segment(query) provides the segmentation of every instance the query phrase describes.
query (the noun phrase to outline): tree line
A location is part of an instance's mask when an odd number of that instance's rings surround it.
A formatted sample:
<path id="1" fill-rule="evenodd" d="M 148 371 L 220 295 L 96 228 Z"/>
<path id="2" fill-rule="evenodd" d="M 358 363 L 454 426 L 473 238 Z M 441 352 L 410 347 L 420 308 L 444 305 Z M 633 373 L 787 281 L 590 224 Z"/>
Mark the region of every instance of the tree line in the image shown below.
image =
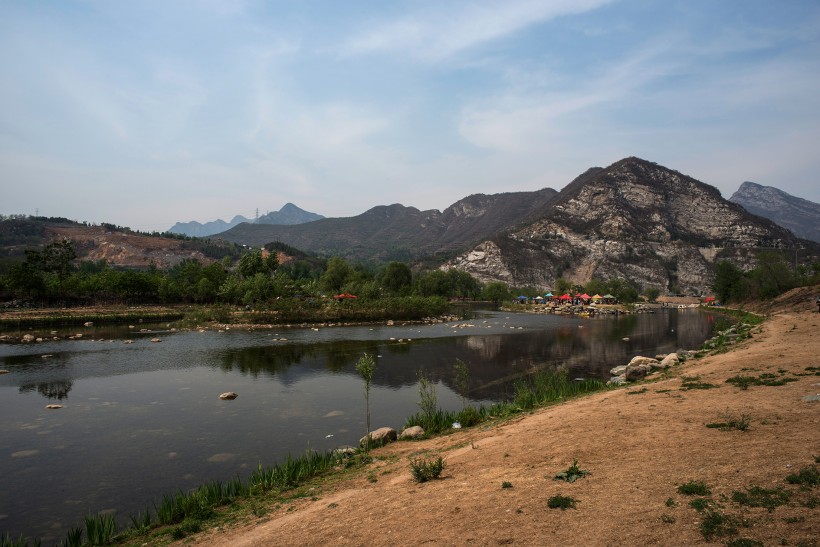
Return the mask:
<path id="1" fill-rule="evenodd" d="M 259 306 L 278 298 L 312 298 L 349 294 L 365 299 L 399 296 L 436 296 L 471 300 L 484 298 L 488 288 L 468 273 L 452 269 L 448 271 L 436 270 L 414 272 L 408 264 L 396 261 L 381 265 L 353 264 L 339 257 L 322 260 L 304 256 L 279 265 L 276 249 L 249 249 L 236 259 L 231 254 L 206 265 L 194 259 L 187 259 L 168 269 L 153 267 L 143 270 L 116 268 L 105 262 L 79 260 L 75 247 L 70 240 L 52 242 L 38 250 L 25 250 L 25 260 L 14 262 L 0 274 L 0 295 L 3 300 L 24 300 L 38 305 L 143 304 L 177 304 L 184 303 Z M 511 293 L 508 288 L 501 296 L 491 283 L 490 300 L 507 298 Z"/>
<path id="2" fill-rule="evenodd" d="M 741 302 L 747 300 L 763 300 L 770 299 L 797 287 L 814 285 L 820 283 L 820 262 L 814 262 L 810 265 L 804 264 L 793 266 L 783 254 L 772 251 L 763 251 L 758 253 L 755 267 L 745 271 L 729 260 L 716 263 L 714 289 L 716 298 L 723 303 Z"/>

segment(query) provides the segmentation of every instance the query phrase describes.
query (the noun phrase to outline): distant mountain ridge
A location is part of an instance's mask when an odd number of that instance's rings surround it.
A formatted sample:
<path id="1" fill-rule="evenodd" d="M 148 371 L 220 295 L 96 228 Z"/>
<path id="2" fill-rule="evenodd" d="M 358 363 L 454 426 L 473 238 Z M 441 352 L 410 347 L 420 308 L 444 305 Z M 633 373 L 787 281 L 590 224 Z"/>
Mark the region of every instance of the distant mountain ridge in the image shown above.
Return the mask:
<path id="1" fill-rule="evenodd" d="M 753 214 L 767 218 L 791 231 L 798 236 L 820 243 L 820 204 L 791 195 L 774 187 L 757 184 L 753 182 L 745 181 L 729 199 L 732 203 L 737 203 Z"/>
<path id="2" fill-rule="evenodd" d="M 218 236 L 233 243 L 258 246 L 275 240 L 309 252 L 329 256 L 340 255 L 353 260 L 409 260 L 441 252 L 453 252 L 480 241 L 527 219 L 547 204 L 557 195 L 557 191 L 548 188 L 537 191 L 505 193 L 491 195 L 477 194 L 466 197 L 441 212 L 437 210 L 420 211 L 416 208 L 397 204 L 374 207 L 358 216 L 341 218 L 326 218 L 305 224 L 287 226 L 283 225 L 240 224 Z"/>
<path id="3" fill-rule="evenodd" d="M 194 237 L 205 237 L 224 232 L 242 223 L 253 223 L 254 219 L 249 219 L 241 215 L 237 215 L 229 223 L 219 219 L 202 224 L 196 221 L 184 222 L 177 222 L 167 232 L 182 234 Z M 324 218 L 322 215 L 306 211 L 289 202 L 278 211 L 271 212 L 258 218 L 255 222 L 259 224 L 294 225 L 310 222 Z"/>

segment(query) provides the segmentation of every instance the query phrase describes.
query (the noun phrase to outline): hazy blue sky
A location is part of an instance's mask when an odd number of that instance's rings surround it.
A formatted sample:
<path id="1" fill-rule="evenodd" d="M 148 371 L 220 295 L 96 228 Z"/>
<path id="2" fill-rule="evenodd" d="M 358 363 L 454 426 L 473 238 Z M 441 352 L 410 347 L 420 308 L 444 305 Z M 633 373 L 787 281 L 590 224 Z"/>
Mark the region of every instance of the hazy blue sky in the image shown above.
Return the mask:
<path id="1" fill-rule="evenodd" d="M 816 0 L 562 0 L 428 1 L 96 0 L 0 1 L 0 213 L 28 213 L 121 224 L 144 230 L 165 230 L 176 221 L 210 220 L 277 210 L 288 201 L 326 216 L 354 216 L 375 205 L 396 203 L 440 210 L 468 194 L 563 187 L 587 168 L 634 155 L 677 170 L 718 187 L 727 199 L 747 179 L 820 203 L 820 3 Z"/>

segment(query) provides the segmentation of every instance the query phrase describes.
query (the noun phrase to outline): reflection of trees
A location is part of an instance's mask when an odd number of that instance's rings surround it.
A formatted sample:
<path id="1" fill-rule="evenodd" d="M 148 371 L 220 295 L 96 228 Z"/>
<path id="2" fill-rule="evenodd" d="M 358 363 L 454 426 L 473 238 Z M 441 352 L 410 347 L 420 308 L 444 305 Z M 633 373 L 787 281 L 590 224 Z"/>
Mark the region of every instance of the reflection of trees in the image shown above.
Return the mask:
<path id="1" fill-rule="evenodd" d="M 276 376 L 282 383 L 291 384 L 301 377 L 321 371 L 355 375 L 354 364 L 365 352 L 378 357 L 373 382 L 375 386 L 398 388 L 415 385 L 420 368 L 435 382 L 442 382 L 455 393 L 474 399 L 497 399 L 508 394 L 512 382 L 544 366 L 565 366 L 572 377 L 608 378 L 610 367 L 626 363 L 636 355 L 652 355 L 674 351 L 679 347 L 693 348 L 708 336 L 709 325 L 704 316 L 696 313 L 678 315 L 675 309 L 668 313 L 621 316 L 582 321 L 570 320 L 556 327 L 512 333 L 426 339 L 409 342 L 365 340 L 348 340 L 313 343 L 295 343 L 231 350 L 222 354 L 220 366 L 225 371 L 237 370 L 244 374 Z M 455 369 L 456 358 L 467 363 L 469 372 L 469 392 L 460 394 Z"/>
<path id="2" fill-rule="evenodd" d="M 285 344 L 273 346 L 244 348 L 222 353 L 219 366 L 223 371 L 238 371 L 243 374 L 249 374 L 255 378 L 262 374 L 274 376 L 282 374 L 294 364 L 299 364 L 307 370 L 326 368 L 334 372 L 339 372 L 348 368 L 364 353 L 377 354 L 381 345 L 376 341 L 334 341 L 334 342 L 311 344 Z"/>
<path id="3" fill-rule="evenodd" d="M 71 390 L 74 383 L 70 380 L 57 380 L 57 381 L 34 383 L 24 384 L 19 387 L 19 393 L 27 393 L 36 391 L 48 399 L 53 399 L 62 400 L 68 398 L 68 394 Z"/>

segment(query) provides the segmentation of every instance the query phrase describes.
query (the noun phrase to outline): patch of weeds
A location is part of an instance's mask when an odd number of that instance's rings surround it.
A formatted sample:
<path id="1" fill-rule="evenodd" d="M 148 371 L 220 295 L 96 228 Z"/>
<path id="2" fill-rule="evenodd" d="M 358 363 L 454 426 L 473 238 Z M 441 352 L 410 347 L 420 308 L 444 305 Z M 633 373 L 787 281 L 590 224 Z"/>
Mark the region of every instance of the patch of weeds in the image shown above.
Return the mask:
<path id="1" fill-rule="evenodd" d="M 802 504 L 803 506 L 810 509 L 815 509 L 820 507 L 820 497 L 810 496 Z"/>
<path id="2" fill-rule="evenodd" d="M 781 386 L 791 382 L 798 381 L 798 378 L 786 377 L 782 376 L 778 378 L 775 374 L 767 373 L 763 373 L 756 377 L 747 375 L 738 375 L 728 378 L 725 382 L 734 385 L 742 390 L 746 390 L 751 386 Z"/>
<path id="3" fill-rule="evenodd" d="M 508 489 L 513 487 L 512 483 L 508 481 L 504 481 L 501 486 L 503 490 L 504 489 Z"/>
<path id="4" fill-rule="evenodd" d="M 583 478 L 590 474 L 590 472 L 579 468 L 577 459 L 573 461 L 573 464 L 564 471 L 559 473 L 554 476 L 553 480 L 562 480 L 566 482 L 573 483 L 579 478 Z"/>
<path id="5" fill-rule="evenodd" d="M 711 499 L 702 497 L 700 498 L 696 498 L 690 501 L 688 505 L 696 510 L 696 511 L 701 512 L 705 511 L 706 509 L 710 507 L 712 503 Z"/>
<path id="6" fill-rule="evenodd" d="M 813 488 L 814 487 L 820 485 L 820 472 L 816 466 L 803 467 L 796 473 L 788 475 L 785 480 L 790 484 L 799 485 Z"/>
<path id="7" fill-rule="evenodd" d="M 748 487 L 746 492 L 734 491 L 732 495 L 732 501 L 741 505 L 745 505 L 751 507 L 764 507 L 771 513 L 776 507 L 787 504 L 792 495 L 781 487 L 770 489 L 757 486 Z"/>
<path id="8" fill-rule="evenodd" d="M 670 508 L 675 507 L 678 505 L 677 501 L 670 497 L 666 500 L 665 505 Z"/>
<path id="9" fill-rule="evenodd" d="M 746 375 L 737 375 L 727 379 L 726 382 L 734 385 L 742 390 L 746 390 L 753 385 L 757 385 L 758 380 L 754 377 Z"/>
<path id="10" fill-rule="evenodd" d="M 173 528 L 171 533 L 171 537 L 176 540 L 182 539 L 192 534 L 199 533 L 202 529 L 201 521 L 196 520 L 185 521 L 181 524 Z"/>
<path id="11" fill-rule="evenodd" d="M 375 473 L 370 473 L 369 475 L 368 473 L 367 479 L 370 483 L 374 483 L 378 482 L 378 478 L 376 477 Z"/>
<path id="12" fill-rule="evenodd" d="M 636 390 L 630 390 L 626 391 L 627 396 L 628 395 L 633 395 L 642 394 L 648 392 L 648 388 L 644 387 L 642 389 Z"/>
<path id="13" fill-rule="evenodd" d="M 705 382 L 700 382 L 700 376 L 695 376 L 691 377 L 685 376 L 681 376 L 681 390 L 708 389 L 719 387 L 717 385 Z"/>
<path id="14" fill-rule="evenodd" d="M 755 540 L 744 538 L 737 538 L 739 539 L 734 539 L 727 542 L 727 547 L 764 547 L 764 543 Z"/>
<path id="15" fill-rule="evenodd" d="M 700 530 L 702 535 L 707 541 L 711 541 L 715 537 L 735 535 L 738 533 L 737 526 L 737 522 L 735 518 L 715 510 L 709 510 L 703 516 L 701 521 Z"/>
<path id="16" fill-rule="evenodd" d="M 794 516 L 792 517 L 784 517 L 782 520 L 786 523 L 791 524 L 803 522 L 805 521 L 805 517 L 801 516 Z"/>
<path id="17" fill-rule="evenodd" d="M 674 516 L 666 514 L 662 514 L 660 518 L 661 521 L 668 524 L 673 524 L 676 522 L 676 518 Z"/>
<path id="18" fill-rule="evenodd" d="M 440 456 L 434 459 L 416 458 L 411 459 L 410 463 L 412 476 L 416 482 L 420 483 L 439 478 L 444 468 L 444 459 Z"/>
<path id="19" fill-rule="evenodd" d="M 329 504 L 328 504 L 327 508 L 332 509 L 339 507 L 339 506 L 337 503 L 333 502 Z"/>
<path id="20" fill-rule="evenodd" d="M 725 431 L 733 430 L 746 431 L 749 429 L 751 421 L 751 415 L 743 413 L 737 416 L 727 410 L 722 417 L 726 421 L 705 424 L 707 428 L 716 428 Z"/>
<path id="21" fill-rule="evenodd" d="M 677 489 L 678 493 L 684 495 L 688 495 L 707 496 L 711 494 L 711 491 L 705 483 L 701 481 L 691 481 L 686 483 L 679 485 Z"/>
<path id="22" fill-rule="evenodd" d="M 570 509 L 574 509 L 576 506 L 577 500 L 571 497 L 559 494 L 549 498 L 547 504 L 549 508 L 554 509 L 559 509 L 563 510 Z"/>
<path id="23" fill-rule="evenodd" d="M 668 393 L 674 391 L 671 389 L 663 389 L 659 390 L 656 390 L 656 393 Z"/>

